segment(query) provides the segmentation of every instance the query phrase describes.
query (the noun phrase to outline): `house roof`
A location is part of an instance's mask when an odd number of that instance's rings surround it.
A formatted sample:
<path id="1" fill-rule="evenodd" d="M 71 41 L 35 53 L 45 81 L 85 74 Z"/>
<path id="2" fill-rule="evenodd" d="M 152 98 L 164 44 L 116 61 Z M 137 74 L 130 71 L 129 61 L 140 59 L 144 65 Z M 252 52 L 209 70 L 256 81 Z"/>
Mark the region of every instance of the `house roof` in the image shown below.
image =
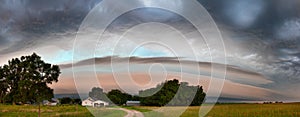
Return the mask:
<path id="1" fill-rule="evenodd" d="M 89 100 L 87 101 L 93 101 L 91 102 L 96 101 L 90 97 L 89 97 L 83 101 Z"/>
<path id="2" fill-rule="evenodd" d="M 101 102 L 108 103 L 108 102 L 101 100 L 97 100 L 93 102 Z"/>
<path id="3" fill-rule="evenodd" d="M 102 102 L 108 103 L 108 102 L 101 100 L 96 100 L 90 97 L 89 97 L 83 101 L 87 101 L 86 100 L 93 102 L 101 101 Z"/>

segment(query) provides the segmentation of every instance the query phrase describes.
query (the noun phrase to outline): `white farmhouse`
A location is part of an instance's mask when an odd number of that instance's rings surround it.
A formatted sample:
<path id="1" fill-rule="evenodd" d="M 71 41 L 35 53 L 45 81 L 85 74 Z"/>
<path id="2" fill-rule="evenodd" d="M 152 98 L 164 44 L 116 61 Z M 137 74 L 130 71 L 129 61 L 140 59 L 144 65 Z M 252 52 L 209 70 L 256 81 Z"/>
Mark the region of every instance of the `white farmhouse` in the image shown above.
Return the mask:
<path id="1" fill-rule="evenodd" d="M 92 98 L 88 97 L 88 98 L 82 101 L 82 106 L 93 106 L 93 104 L 94 100 Z"/>
<path id="2" fill-rule="evenodd" d="M 82 101 L 82 106 L 86 106 L 99 107 L 104 107 L 109 105 L 109 103 L 101 100 L 95 100 L 90 97 L 88 97 L 88 98 Z"/>

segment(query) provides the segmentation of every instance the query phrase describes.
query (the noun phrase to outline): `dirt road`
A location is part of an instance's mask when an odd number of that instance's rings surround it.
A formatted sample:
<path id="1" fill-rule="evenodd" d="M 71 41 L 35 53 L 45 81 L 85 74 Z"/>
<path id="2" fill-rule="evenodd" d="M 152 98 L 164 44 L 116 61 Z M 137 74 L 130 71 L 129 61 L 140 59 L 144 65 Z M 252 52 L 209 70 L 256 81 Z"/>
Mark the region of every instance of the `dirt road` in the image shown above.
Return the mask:
<path id="1" fill-rule="evenodd" d="M 124 117 L 144 117 L 144 115 L 140 112 L 135 110 L 131 110 L 123 108 L 108 108 L 111 109 L 121 110 L 127 112 L 127 115 Z"/>

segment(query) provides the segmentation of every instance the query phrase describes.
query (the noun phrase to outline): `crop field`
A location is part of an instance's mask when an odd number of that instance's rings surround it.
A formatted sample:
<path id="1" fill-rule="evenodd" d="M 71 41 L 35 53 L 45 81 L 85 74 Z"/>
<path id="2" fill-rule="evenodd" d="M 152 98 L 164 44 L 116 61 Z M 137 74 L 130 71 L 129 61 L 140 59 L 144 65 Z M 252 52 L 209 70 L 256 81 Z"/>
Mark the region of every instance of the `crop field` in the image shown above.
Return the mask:
<path id="1" fill-rule="evenodd" d="M 281 104 L 219 104 L 215 105 L 211 111 L 205 116 L 210 117 L 300 117 L 300 103 L 285 103 Z M 163 116 L 167 117 L 176 115 L 180 111 L 177 111 L 185 108 L 181 107 L 165 107 L 168 108 L 162 111 L 157 109 L 160 107 L 151 107 L 141 106 L 139 107 L 131 107 L 132 109 L 139 110 L 145 112 L 145 116 L 151 116 L 154 114 Z M 199 106 L 196 106 L 192 107 L 188 107 L 184 113 L 182 113 L 181 117 L 197 117 L 199 113 Z M 156 111 L 148 112 L 152 110 Z"/>

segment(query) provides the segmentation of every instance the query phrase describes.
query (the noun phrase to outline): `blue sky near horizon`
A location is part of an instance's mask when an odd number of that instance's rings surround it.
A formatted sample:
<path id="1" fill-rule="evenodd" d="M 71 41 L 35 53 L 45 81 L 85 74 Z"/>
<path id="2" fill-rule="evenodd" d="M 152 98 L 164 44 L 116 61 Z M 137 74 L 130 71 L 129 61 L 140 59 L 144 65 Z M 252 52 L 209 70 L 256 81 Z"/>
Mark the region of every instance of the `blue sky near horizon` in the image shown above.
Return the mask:
<path id="1" fill-rule="evenodd" d="M 61 64 L 72 63 L 73 57 L 73 50 L 60 50 L 55 53 L 57 54 L 53 54 L 50 56 L 46 55 L 42 56 L 44 61 L 54 64 Z M 143 47 L 138 47 L 135 52 L 133 52 L 131 56 L 144 57 L 164 57 L 168 56 L 168 54 L 163 52 L 147 49 Z M 81 60 L 97 57 L 101 57 L 114 56 L 113 53 L 103 53 L 102 55 L 98 55 L 98 54 L 94 56 L 89 56 L 81 57 Z M 120 55 L 118 56 L 127 57 L 131 55 L 129 55 Z M 74 62 L 76 62 L 75 60 Z"/>
<path id="2" fill-rule="evenodd" d="M 168 56 L 168 54 L 163 52 L 152 50 L 147 49 L 143 47 L 141 47 L 137 48 L 137 49 L 132 55 L 132 56 L 145 57 L 163 57 Z"/>

